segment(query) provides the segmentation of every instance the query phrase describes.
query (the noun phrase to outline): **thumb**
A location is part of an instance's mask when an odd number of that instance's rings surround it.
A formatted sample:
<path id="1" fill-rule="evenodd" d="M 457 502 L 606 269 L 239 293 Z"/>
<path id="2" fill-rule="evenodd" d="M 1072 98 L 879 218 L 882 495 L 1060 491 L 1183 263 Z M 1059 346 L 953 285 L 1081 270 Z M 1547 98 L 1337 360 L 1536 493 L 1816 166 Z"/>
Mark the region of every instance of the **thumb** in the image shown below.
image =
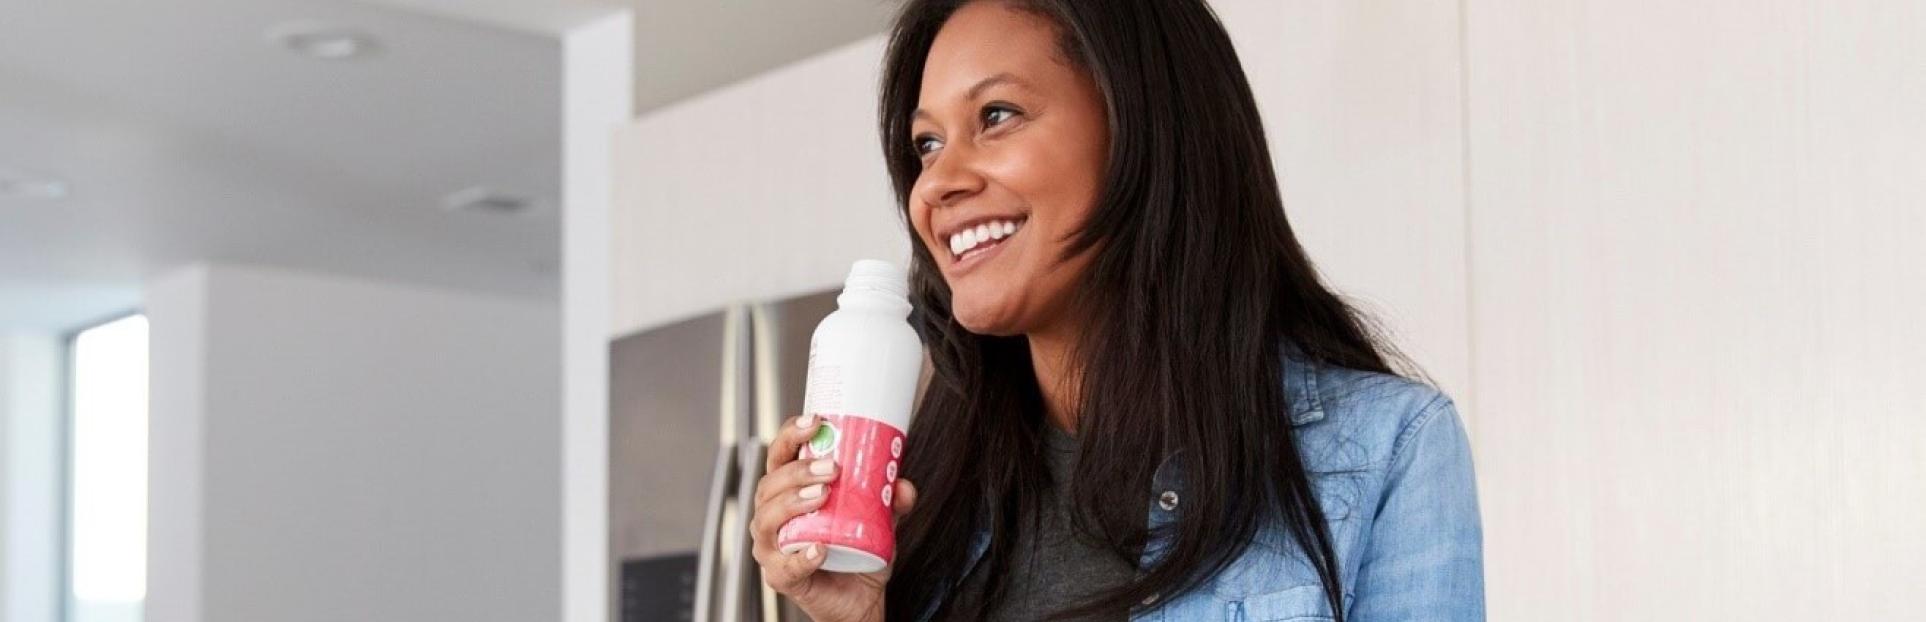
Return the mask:
<path id="1" fill-rule="evenodd" d="M 895 484 L 895 491 L 892 506 L 895 515 L 899 518 L 911 512 L 917 500 L 917 493 L 913 484 L 907 479 L 898 479 Z"/>

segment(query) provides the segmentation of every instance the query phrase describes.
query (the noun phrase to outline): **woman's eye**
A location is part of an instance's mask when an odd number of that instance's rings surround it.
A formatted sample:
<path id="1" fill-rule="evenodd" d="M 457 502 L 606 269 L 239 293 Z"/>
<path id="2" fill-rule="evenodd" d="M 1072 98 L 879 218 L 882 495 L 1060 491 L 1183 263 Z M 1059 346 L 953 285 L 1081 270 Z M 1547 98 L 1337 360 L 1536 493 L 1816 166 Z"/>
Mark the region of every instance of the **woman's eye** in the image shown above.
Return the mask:
<path id="1" fill-rule="evenodd" d="M 913 141 L 913 147 L 918 155 L 927 155 L 941 148 L 942 144 L 941 140 L 933 136 L 925 135 L 917 137 Z"/>
<path id="2" fill-rule="evenodd" d="M 1018 112 L 1011 108 L 997 105 L 985 106 L 982 113 L 982 117 L 985 127 L 994 127 L 1016 116 Z"/>

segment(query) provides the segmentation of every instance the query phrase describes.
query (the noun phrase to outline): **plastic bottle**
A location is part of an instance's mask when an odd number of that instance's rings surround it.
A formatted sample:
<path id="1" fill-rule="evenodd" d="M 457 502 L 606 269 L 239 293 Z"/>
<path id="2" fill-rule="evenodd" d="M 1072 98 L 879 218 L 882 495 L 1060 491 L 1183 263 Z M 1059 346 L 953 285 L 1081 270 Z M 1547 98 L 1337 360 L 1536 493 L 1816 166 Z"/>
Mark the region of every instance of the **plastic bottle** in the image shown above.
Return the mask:
<path id="1" fill-rule="evenodd" d="M 815 541 L 824 544 L 826 557 L 821 569 L 836 572 L 875 572 L 894 561 L 893 485 L 900 467 L 922 360 L 922 344 L 907 320 L 911 307 L 907 298 L 907 276 L 902 268 L 882 260 L 858 260 L 852 267 L 838 300 L 838 309 L 821 321 L 812 336 L 803 409 L 823 422 L 801 453 L 802 460 L 833 456 L 841 471 L 825 488 L 826 499 L 818 510 L 793 518 L 779 530 L 778 547 L 791 553 Z"/>

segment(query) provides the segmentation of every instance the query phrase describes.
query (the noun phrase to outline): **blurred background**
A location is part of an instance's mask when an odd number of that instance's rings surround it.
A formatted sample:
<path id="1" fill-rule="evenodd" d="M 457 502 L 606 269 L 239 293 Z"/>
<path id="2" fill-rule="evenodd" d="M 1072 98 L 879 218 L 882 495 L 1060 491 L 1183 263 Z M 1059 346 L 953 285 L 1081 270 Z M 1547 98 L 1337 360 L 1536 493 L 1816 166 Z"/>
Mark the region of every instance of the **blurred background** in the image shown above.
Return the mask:
<path id="1" fill-rule="evenodd" d="M 794 617 L 756 589 L 736 537 L 755 441 L 797 398 L 793 357 L 854 258 L 907 259 L 908 246 L 878 153 L 874 92 L 892 0 L 171 0 L 0 0 L 0 619 L 7 622 L 770 619 Z M 1926 572 L 1926 245 L 1926 4 L 1915 1 L 1215 0 L 1261 105 L 1293 225 L 1328 281 L 1377 316 L 1464 412 L 1474 445 L 1485 524 L 1489 612 L 1493 620 L 1926 619 L 1911 590 Z"/>

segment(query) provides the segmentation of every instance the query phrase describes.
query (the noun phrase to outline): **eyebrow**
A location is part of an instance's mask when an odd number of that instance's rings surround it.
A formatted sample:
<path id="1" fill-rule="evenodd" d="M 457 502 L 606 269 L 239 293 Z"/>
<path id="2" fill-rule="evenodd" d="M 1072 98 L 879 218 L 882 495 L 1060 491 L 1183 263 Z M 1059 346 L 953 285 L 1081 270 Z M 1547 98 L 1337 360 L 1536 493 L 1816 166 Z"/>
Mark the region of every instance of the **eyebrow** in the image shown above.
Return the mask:
<path id="1" fill-rule="evenodd" d="M 975 100 L 983 91 L 1000 84 L 1008 84 L 1023 87 L 1024 83 L 1014 75 L 1007 72 L 1003 72 L 985 78 L 972 85 L 966 92 L 965 99 Z M 911 116 L 912 119 L 926 118 L 931 116 L 926 110 L 918 107 Z"/>

